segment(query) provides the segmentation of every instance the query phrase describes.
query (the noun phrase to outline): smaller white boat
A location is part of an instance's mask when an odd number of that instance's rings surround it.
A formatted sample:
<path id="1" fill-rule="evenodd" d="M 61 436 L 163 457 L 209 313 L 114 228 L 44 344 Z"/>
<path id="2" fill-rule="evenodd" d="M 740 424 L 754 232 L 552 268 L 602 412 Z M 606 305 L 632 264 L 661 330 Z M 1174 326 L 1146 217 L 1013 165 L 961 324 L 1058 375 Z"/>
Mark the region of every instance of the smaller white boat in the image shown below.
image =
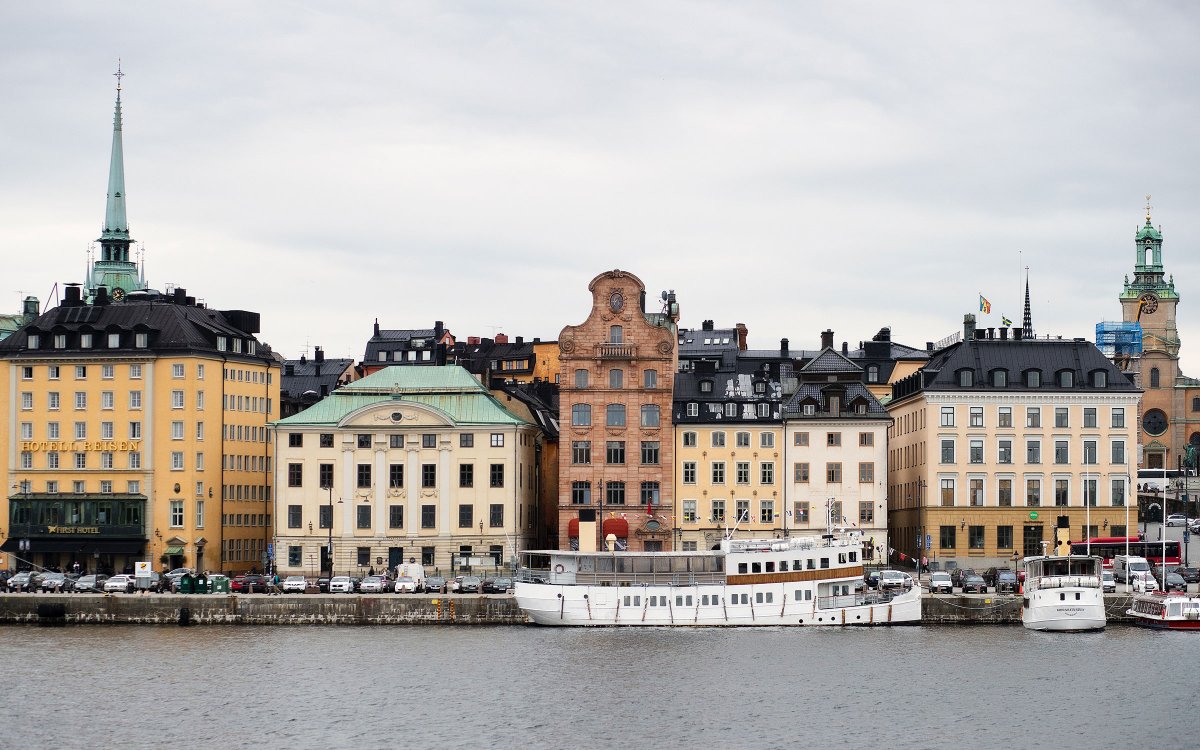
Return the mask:
<path id="1" fill-rule="evenodd" d="M 1131 607 L 1126 613 L 1134 618 L 1134 623 L 1140 626 L 1157 629 L 1200 631 L 1200 595 L 1191 595 L 1180 592 L 1167 592 L 1155 591 L 1134 596 Z"/>
<path id="2" fill-rule="evenodd" d="M 1083 631 L 1103 629 L 1107 624 L 1101 574 L 1103 561 L 1098 556 L 1040 556 L 1024 558 L 1025 578 L 1022 590 L 1022 624 L 1031 630 L 1057 631 Z"/>

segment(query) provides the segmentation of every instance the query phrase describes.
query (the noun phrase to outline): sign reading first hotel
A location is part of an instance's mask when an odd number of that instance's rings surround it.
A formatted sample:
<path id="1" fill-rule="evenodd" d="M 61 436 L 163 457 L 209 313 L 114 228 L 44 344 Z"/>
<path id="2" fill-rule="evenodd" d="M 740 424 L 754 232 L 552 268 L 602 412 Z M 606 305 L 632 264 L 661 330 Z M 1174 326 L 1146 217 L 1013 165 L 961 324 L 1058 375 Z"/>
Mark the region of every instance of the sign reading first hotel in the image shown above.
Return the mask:
<path id="1" fill-rule="evenodd" d="M 118 441 L 110 440 L 97 440 L 93 441 L 81 440 L 58 440 L 56 441 L 20 441 L 20 451 L 25 452 L 56 451 L 67 452 L 135 452 L 141 450 L 141 441 L 123 440 Z"/>

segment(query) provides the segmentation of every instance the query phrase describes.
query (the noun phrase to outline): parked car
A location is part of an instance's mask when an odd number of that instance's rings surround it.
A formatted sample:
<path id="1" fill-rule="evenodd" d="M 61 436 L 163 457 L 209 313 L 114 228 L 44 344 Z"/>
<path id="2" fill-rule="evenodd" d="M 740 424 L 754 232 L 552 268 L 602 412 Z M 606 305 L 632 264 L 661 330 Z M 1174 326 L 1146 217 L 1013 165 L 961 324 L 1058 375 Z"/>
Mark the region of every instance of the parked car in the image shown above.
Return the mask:
<path id="1" fill-rule="evenodd" d="M 329 593 L 330 578 L 326 577 L 319 577 L 317 581 L 317 588 L 319 593 Z"/>
<path id="2" fill-rule="evenodd" d="M 180 578 L 186 574 L 190 574 L 194 575 L 194 571 L 189 568 L 176 568 L 165 574 L 166 581 L 164 585 L 172 591 L 178 591 Z"/>
<path id="3" fill-rule="evenodd" d="M 880 581 L 880 571 L 876 570 L 870 570 L 864 573 L 864 581 L 868 589 L 878 589 Z"/>
<path id="4" fill-rule="evenodd" d="M 425 579 L 424 591 L 428 593 L 445 593 L 446 589 L 446 579 L 440 576 L 432 576 Z"/>
<path id="5" fill-rule="evenodd" d="M 986 584 L 991 587 L 996 588 L 1002 573 L 1006 572 L 1011 573 L 1011 569 L 1007 567 L 992 567 L 983 572 L 982 576 Z M 1015 573 L 1014 578 L 1015 581 Z"/>
<path id="6" fill-rule="evenodd" d="M 51 572 L 44 575 L 39 584 L 39 589 L 44 592 L 50 592 L 54 591 L 61 592 L 70 590 L 73 583 L 73 580 L 67 578 L 66 574 L 59 572 Z"/>
<path id="7" fill-rule="evenodd" d="M 933 593 L 942 593 L 949 594 L 953 592 L 953 584 L 950 574 L 943 571 L 935 571 L 930 574 L 929 590 Z"/>
<path id="8" fill-rule="evenodd" d="M 1178 526 L 1184 526 L 1189 522 L 1185 515 L 1176 513 L 1168 516 L 1165 522 L 1167 527 Z"/>
<path id="9" fill-rule="evenodd" d="M 1153 576 L 1160 590 L 1165 591 L 1176 591 L 1187 592 L 1187 584 L 1181 575 L 1173 570 L 1166 571 L 1161 567 L 1153 567 Z"/>
<path id="10" fill-rule="evenodd" d="M 1195 519 L 1191 520 L 1188 527 L 1192 533 L 1200 533 L 1200 517 Z"/>
<path id="11" fill-rule="evenodd" d="M 498 577 L 484 581 L 483 591 L 486 593 L 495 593 L 499 594 L 506 593 L 512 588 L 512 579 L 505 577 Z"/>
<path id="12" fill-rule="evenodd" d="M 104 583 L 103 589 L 105 593 L 124 592 L 128 593 L 134 591 L 135 582 L 134 575 L 119 574 L 111 577 Z"/>
<path id="13" fill-rule="evenodd" d="M 409 576 L 400 576 L 394 583 L 394 593 L 418 593 L 419 587 L 417 580 Z"/>
<path id="14" fill-rule="evenodd" d="M 885 570 L 880 572 L 880 590 L 910 589 L 913 585 L 913 580 L 911 576 L 905 572 L 893 570 Z"/>
<path id="15" fill-rule="evenodd" d="M 27 591 L 33 588 L 35 579 L 31 571 L 21 571 L 12 576 L 8 582 L 9 591 Z"/>
<path id="16" fill-rule="evenodd" d="M 459 587 L 459 593 L 478 593 L 481 591 L 482 583 L 481 577 L 468 575 L 463 577 Z"/>
<path id="17" fill-rule="evenodd" d="M 964 578 L 968 576 L 979 575 L 973 568 L 955 568 L 951 573 L 952 580 L 955 586 L 962 588 Z"/>
<path id="18" fill-rule="evenodd" d="M 1002 569 L 997 572 L 996 578 L 992 584 L 993 587 L 997 593 L 1016 593 L 1018 587 L 1018 583 L 1016 573 L 1009 569 Z"/>
<path id="19" fill-rule="evenodd" d="M 1115 576 L 1111 570 L 1103 570 L 1101 573 L 1102 588 L 1104 593 L 1115 593 L 1116 587 Z"/>
<path id="20" fill-rule="evenodd" d="M 1153 592 L 1158 590 L 1158 584 L 1152 575 L 1148 572 L 1142 572 L 1131 572 L 1129 575 L 1129 581 L 1131 582 L 1133 591 L 1139 593 Z"/>
<path id="21" fill-rule="evenodd" d="M 465 577 L 464 575 L 458 575 L 448 582 L 448 592 L 453 593 L 460 592 L 462 582 Z"/>
<path id="22" fill-rule="evenodd" d="M 345 593 L 350 594 L 354 593 L 354 582 L 352 578 L 348 576 L 334 576 L 329 581 L 329 593 Z"/>
<path id="23" fill-rule="evenodd" d="M 964 575 L 961 579 L 961 588 L 963 593 L 987 593 L 988 588 L 982 576 L 972 573 Z"/>
<path id="24" fill-rule="evenodd" d="M 386 593 L 392 589 L 392 583 L 384 576 L 375 575 L 369 576 L 363 579 L 359 588 L 362 593 Z"/>
<path id="25" fill-rule="evenodd" d="M 72 590 L 84 593 L 94 593 L 98 591 L 102 591 L 104 583 L 108 580 L 108 576 L 103 574 L 89 574 L 77 579 Z"/>
<path id="26" fill-rule="evenodd" d="M 1175 573 L 1178 573 L 1188 584 L 1196 583 L 1200 583 L 1200 568 L 1182 566 L 1178 566 L 1173 569 Z"/>
<path id="27" fill-rule="evenodd" d="M 307 582 L 304 576 L 300 575 L 289 575 L 281 582 L 281 590 L 286 593 L 290 592 L 297 593 L 304 593 L 307 588 Z"/>

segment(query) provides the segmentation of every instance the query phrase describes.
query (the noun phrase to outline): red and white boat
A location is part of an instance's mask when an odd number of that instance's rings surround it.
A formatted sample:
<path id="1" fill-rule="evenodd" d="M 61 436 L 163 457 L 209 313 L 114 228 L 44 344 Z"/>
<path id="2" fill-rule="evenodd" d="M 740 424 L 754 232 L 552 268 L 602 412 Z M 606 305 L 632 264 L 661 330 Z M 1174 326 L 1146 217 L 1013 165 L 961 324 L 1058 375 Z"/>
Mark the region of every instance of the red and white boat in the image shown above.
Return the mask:
<path id="1" fill-rule="evenodd" d="M 1167 592 L 1157 591 L 1135 596 L 1127 614 L 1133 617 L 1135 624 L 1144 627 L 1159 629 L 1200 631 L 1200 595 L 1191 595 L 1180 592 Z"/>

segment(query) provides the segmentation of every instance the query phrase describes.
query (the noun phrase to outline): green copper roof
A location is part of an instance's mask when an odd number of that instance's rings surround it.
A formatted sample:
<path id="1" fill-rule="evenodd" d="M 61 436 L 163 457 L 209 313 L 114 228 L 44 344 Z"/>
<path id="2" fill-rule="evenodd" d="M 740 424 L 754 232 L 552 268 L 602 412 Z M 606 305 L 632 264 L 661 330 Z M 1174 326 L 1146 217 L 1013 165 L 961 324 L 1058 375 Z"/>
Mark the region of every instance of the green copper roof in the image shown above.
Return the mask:
<path id="1" fill-rule="evenodd" d="M 336 425 L 348 415 L 362 408 L 381 403 L 416 403 L 437 409 L 457 424 L 520 425 L 529 423 L 507 411 L 469 372 L 458 366 L 391 366 L 342 387 L 310 408 L 274 423 L 279 426 Z"/>
<path id="2" fill-rule="evenodd" d="M 104 229 L 100 240 L 130 240 L 126 213 L 123 159 L 122 124 L 120 90 L 119 85 L 115 108 L 112 146 Z"/>
<path id="3" fill-rule="evenodd" d="M 1148 215 L 1145 223 L 1136 235 L 1137 240 L 1151 239 L 1156 240 L 1161 240 L 1163 235 L 1151 224 L 1151 220 Z"/>

